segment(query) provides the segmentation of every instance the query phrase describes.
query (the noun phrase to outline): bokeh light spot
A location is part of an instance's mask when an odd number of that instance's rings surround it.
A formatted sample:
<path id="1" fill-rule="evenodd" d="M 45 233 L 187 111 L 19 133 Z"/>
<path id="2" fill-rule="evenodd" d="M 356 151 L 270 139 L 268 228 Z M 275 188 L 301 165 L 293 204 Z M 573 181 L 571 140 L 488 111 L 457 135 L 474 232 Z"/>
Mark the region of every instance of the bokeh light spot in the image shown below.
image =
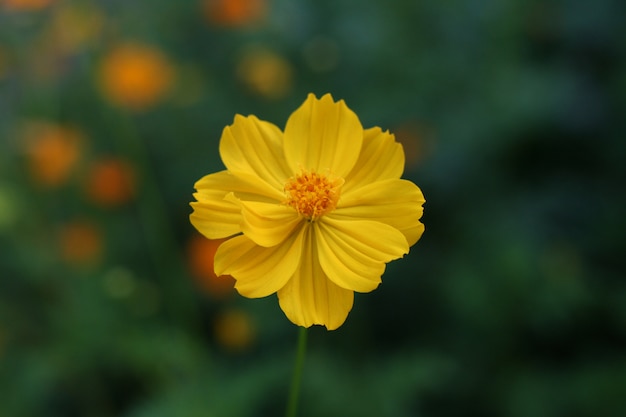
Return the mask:
<path id="1" fill-rule="evenodd" d="M 103 279 L 103 284 L 105 292 L 112 298 L 121 299 L 130 297 L 135 290 L 136 286 L 135 278 L 133 274 L 129 269 L 122 267 L 115 267 L 106 273 Z"/>
<path id="2" fill-rule="evenodd" d="M 265 48 L 257 47 L 245 50 L 242 54 L 237 66 L 237 74 L 242 83 L 252 92 L 269 99 L 278 99 L 284 97 L 291 91 L 293 82 L 293 72 L 291 64 L 284 57 L 273 51 Z"/>
<path id="3" fill-rule="evenodd" d="M 44 187 L 53 188 L 60 186 L 66 182 L 77 163 L 81 154 L 83 138 L 81 133 L 74 129 L 45 122 L 28 122 L 24 128 L 23 136 L 25 141 L 26 147 L 27 166 L 31 177 L 34 182 Z"/>
<path id="4" fill-rule="evenodd" d="M 59 237 L 62 258 L 70 264 L 74 265 L 95 264 L 101 257 L 103 249 L 103 241 L 101 232 L 95 223 L 87 220 L 76 220 L 62 226 Z"/>
<path id="5" fill-rule="evenodd" d="M 263 20 L 267 12 L 267 0 L 204 0 L 201 4 L 203 13 L 209 23 L 218 26 L 238 27 L 251 25 L 258 23 Z"/>
<path id="6" fill-rule="evenodd" d="M 104 57 L 100 65 L 99 78 L 99 85 L 104 96 L 113 104 L 132 110 L 143 110 L 160 102 L 173 86 L 175 75 L 174 67 L 167 57 L 157 48 L 134 42 L 127 42 L 112 48 Z"/>
<path id="7" fill-rule="evenodd" d="M 86 193 L 90 200 L 99 205 L 106 207 L 115 207 L 127 202 L 135 195 L 135 176 L 134 171 L 128 163 L 122 160 L 114 158 L 104 158 L 93 163 L 87 175 L 86 184 Z"/>

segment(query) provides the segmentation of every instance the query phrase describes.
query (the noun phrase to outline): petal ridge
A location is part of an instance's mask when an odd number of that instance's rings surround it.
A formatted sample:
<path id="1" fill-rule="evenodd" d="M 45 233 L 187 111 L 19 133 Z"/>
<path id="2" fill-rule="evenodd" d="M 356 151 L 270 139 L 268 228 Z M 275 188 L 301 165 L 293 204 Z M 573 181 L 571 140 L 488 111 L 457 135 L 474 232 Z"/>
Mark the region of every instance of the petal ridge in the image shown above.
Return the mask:
<path id="1" fill-rule="evenodd" d="M 363 293 L 372 291 L 378 287 L 385 269 L 385 265 L 383 261 L 372 258 L 369 254 L 363 253 L 343 239 L 341 234 L 332 228 L 319 225 L 316 231 L 317 243 L 319 251 L 319 261 L 322 269 L 332 282 L 341 287 L 349 290 Z"/>
<path id="2" fill-rule="evenodd" d="M 410 181 L 402 179 L 390 179 L 371 183 L 357 189 L 353 189 L 343 194 L 337 205 L 336 209 L 330 214 L 331 217 L 342 220 L 352 220 L 365 219 L 379 221 L 396 228 L 404 234 L 410 246 L 416 243 L 424 231 L 424 227 L 420 220 L 423 214 L 423 206 L 425 200 L 420 188 Z"/>
<path id="3" fill-rule="evenodd" d="M 405 159 L 404 152 L 402 145 L 395 140 L 395 136 L 387 131 L 383 131 L 378 127 L 364 129 L 363 144 L 359 156 L 353 168 L 346 178 L 346 183 L 344 187 L 344 192 L 348 192 L 373 182 L 389 179 L 399 179 L 404 171 L 404 163 Z"/>
<path id="4" fill-rule="evenodd" d="M 280 204 L 249 201 L 239 201 L 242 212 L 241 231 L 259 246 L 270 247 L 284 242 L 293 231 L 303 220 L 293 209 Z"/>
<path id="5" fill-rule="evenodd" d="M 303 254 L 301 264 L 287 284 L 278 291 L 279 305 L 289 320 L 298 326 L 308 327 L 315 325 L 323 325 L 329 330 L 333 330 L 341 326 L 345 321 L 353 305 L 354 299 L 354 292 L 340 287 L 327 278 L 318 261 L 317 249 L 311 228 L 307 228 L 306 249 Z"/>

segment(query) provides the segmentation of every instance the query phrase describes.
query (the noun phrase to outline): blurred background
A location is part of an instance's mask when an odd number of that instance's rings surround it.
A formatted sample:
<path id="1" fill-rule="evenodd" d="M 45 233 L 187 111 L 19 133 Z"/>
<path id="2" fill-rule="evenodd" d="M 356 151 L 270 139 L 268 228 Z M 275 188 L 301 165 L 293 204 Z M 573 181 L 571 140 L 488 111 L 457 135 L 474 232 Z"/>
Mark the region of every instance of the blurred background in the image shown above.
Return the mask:
<path id="1" fill-rule="evenodd" d="M 237 114 L 254 114 L 281 127 L 310 92 L 344 98 L 366 127 L 379 126 L 395 133 L 407 153 L 406 176 L 420 186 L 426 195 L 425 234 L 406 257 L 389 265 L 380 288 L 369 295 L 357 294 L 353 310 L 339 331 L 311 328 L 301 396 L 301 416 L 485 416 L 530 417 L 626 416 L 626 192 L 626 117 L 626 5 L 620 0 L 485 0 L 413 1 L 251 0 L 124 1 L 1 0 L 0 5 L 0 417 L 123 417 L 274 416 L 284 414 L 298 330 L 283 315 L 274 296 L 252 301 L 234 294 L 231 277 L 214 277 L 211 260 L 218 243 L 201 238 L 188 221 L 194 181 L 222 168 L 217 148 L 222 130 Z"/>

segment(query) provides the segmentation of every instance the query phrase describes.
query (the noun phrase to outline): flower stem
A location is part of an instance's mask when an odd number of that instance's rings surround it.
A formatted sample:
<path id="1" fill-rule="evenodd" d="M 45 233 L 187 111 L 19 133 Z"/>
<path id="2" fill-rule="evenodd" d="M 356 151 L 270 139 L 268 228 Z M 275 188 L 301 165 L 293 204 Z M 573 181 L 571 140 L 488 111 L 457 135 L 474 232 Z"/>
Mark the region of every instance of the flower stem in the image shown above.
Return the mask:
<path id="1" fill-rule="evenodd" d="M 307 328 L 300 326 L 298 339 L 297 354 L 294 369 L 290 392 L 287 407 L 286 417 L 296 417 L 301 378 L 303 365 L 306 352 Z"/>

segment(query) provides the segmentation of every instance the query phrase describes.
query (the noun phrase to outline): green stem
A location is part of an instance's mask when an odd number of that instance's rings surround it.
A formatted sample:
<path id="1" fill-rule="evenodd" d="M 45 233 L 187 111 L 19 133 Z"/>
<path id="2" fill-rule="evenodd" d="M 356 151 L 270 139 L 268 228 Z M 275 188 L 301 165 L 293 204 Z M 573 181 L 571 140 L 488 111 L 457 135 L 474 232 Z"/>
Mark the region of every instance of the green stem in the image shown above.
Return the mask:
<path id="1" fill-rule="evenodd" d="M 306 351 L 307 329 L 304 327 L 300 327 L 298 339 L 297 354 L 294 369 L 290 392 L 287 407 L 286 417 L 296 417 L 302 371 Z"/>

